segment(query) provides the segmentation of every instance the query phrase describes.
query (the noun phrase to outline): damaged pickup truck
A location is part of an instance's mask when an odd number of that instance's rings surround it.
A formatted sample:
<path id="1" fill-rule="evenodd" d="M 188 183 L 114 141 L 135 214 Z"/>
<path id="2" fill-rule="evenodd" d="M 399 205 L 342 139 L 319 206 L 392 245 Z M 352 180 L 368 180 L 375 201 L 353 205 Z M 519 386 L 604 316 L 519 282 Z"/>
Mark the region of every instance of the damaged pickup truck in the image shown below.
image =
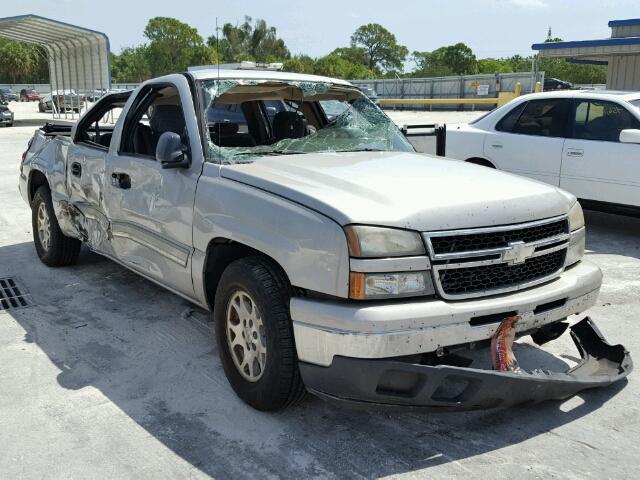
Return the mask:
<path id="1" fill-rule="evenodd" d="M 518 369 L 511 347 L 512 338 L 530 333 L 540 345 L 562 334 L 567 316 L 583 312 L 596 303 L 602 277 L 598 267 L 584 259 L 585 227 L 581 207 L 574 197 L 558 188 L 479 166 L 418 154 L 386 115 L 349 82 L 329 78 L 267 71 L 200 70 L 149 80 L 133 91 L 103 96 L 72 128 L 51 123 L 36 132 L 20 165 L 20 192 L 31 208 L 36 253 L 47 266 L 65 266 L 76 261 L 81 243 L 213 313 L 220 359 L 231 386 L 242 400 L 261 410 L 278 410 L 299 400 L 307 390 L 328 399 L 391 406 L 427 407 L 438 410 L 487 408 L 566 397 L 586 388 L 604 386 L 627 376 L 633 366 L 625 347 L 608 345 L 589 318 L 575 324 L 570 331 L 583 359 L 566 373 Z M 473 368 L 463 355 L 470 346 L 489 346 L 494 368 Z M 118 117 L 112 127 L 102 119 Z"/>

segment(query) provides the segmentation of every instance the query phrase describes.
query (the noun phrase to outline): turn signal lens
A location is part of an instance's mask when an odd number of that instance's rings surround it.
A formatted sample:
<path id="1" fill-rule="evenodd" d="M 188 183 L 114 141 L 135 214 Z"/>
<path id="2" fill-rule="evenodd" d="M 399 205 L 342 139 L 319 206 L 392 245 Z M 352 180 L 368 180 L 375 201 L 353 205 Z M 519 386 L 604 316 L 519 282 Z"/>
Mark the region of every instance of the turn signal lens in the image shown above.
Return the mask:
<path id="1" fill-rule="evenodd" d="M 350 272 L 349 293 L 350 298 L 355 299 L 364 299 L 365 285 L 365 274 L 358 272 Z"/>

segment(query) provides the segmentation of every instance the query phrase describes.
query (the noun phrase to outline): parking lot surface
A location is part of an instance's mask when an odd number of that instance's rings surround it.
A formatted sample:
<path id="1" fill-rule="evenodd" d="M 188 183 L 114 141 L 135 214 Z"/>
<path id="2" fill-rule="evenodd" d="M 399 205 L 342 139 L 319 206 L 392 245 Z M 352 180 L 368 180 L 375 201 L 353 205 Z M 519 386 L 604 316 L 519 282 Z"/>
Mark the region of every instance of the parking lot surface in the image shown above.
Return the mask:
<path id="1" fill-rule="evenodd" d="M 48 269 L 37 258 L 32 241 L 30 210 L 18 195 L 17 184 L 19 160 L 40 116 L 18 117 L 13 128 L 0 129 L 0 277 L 16 277 L 29 292 L 31 307 L 0 312 L 0 477 L 5 478 L 302 478 L 441 478 L 470 477 L 515 478 L 637 478 L 640 449 L 640 388 L 636 373 L 611 388 L 589 391 L 569 400 L 507 410 L 437 414 L 414 411 L 379 412 L 339 408 L 310 396 L 299 406 L 277 414 L 256 412 L 236 398 L 227 382 L 219 362 L 208 313 L 102 257 L 84 250 L 76 267 Z M 606 276 L 598 304 L 590 313 L 610 343 L 624 343 L 637 359 L 640 354 L 640 225 L 639 219 L 587 212 L 587 257 L 601 266 Z M 545 348 L 555 355 L 545 354 L 525 343 L 516 352 L 524 368 L 548 367 L 562 370 L 579 356 L 567 335 Z M 411 113 L 419 121 L 457 122 L 448 114 L 433 114 L 425 119 Z M 34 108 L 36 104 L 12 105 L 12 110 Z"/>

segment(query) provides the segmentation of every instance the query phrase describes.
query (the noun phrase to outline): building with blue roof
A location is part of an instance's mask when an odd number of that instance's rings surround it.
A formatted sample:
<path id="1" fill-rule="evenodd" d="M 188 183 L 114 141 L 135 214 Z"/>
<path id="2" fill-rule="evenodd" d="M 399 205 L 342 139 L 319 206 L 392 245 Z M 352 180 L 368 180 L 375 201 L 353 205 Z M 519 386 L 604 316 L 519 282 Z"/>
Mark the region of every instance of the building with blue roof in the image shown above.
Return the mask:
<path id="1" fill-rule="evenodd" d="M 627 19 L 625 20 L 612 20 L 607 25 L 613 30 L 610 38 L 590 40 L 554 42 L 533 44 L 532 49 L 538 51 L 539 57 L 547 57 L 564 58 L 571 62 L 607 65 L 607 88 L 615 90 L 640 91 L 640 19 Z"/>

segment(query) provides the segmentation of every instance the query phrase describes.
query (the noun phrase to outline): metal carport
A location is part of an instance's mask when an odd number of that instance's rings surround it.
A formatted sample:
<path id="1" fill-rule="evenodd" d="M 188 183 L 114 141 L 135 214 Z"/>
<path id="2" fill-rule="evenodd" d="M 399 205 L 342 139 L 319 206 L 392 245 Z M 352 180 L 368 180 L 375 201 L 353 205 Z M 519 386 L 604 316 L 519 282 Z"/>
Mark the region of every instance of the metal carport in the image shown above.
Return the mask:
<path id="1" fill-rule="evenodd" d="M 109 53 L 109 40 L 106 34 L 85 28 L 32 14 L 0 18 L 0 37 L 39 45 L 47 51 L 51 92 L 61 91 L 59 105 L 72 107 L 70 116 L 74 116 L 73 110 L 85 108 L 87 104 L 81 102 L 81 96 L 88 92 L 92 94 L 109 90 L 111 86 L 111 79 Z M 67 115 L 67 109 L 61 108 L 59 112 L 52 100 L 53 116 Z M 75 95 L 67 92 L 74 89 Z"/>

